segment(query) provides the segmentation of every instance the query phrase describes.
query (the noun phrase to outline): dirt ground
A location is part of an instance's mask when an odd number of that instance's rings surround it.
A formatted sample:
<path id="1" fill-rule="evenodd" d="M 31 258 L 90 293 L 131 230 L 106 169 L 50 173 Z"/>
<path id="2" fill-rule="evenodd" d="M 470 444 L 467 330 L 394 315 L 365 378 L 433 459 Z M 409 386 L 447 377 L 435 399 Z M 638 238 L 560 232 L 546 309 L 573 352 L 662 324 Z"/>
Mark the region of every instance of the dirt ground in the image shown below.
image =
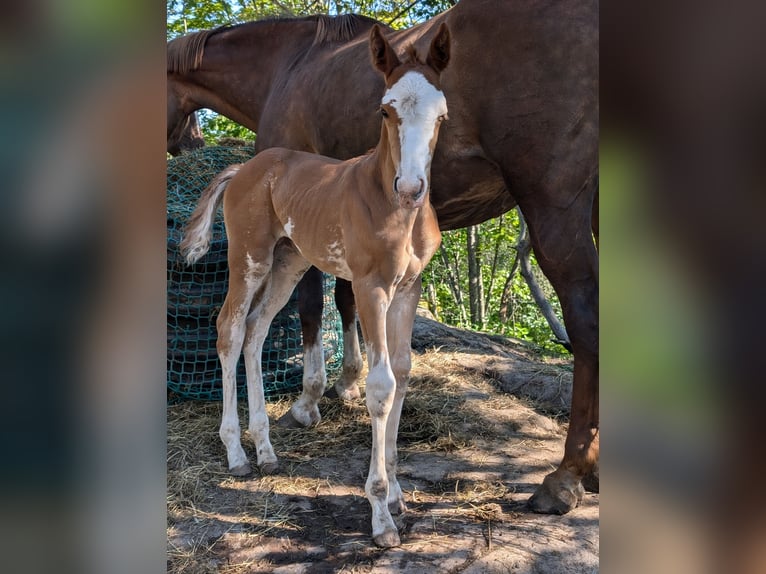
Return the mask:
<path id="1" fill-rule="evenodd" d="M 598 572 L 599 522 L 598 494 L 586 493 L 582 505 L 563 517 L 530 513 L 524 505 L 545 474 L 552 470 L 562 457 L 571 384 L 571 362 L 544 360 L 517 342 L 459 331 L 419 317 L 413 338 L 413 376 L 404 407 L 399 436 L 399 478 L 409 510 L 397 519 L 403 545 L 392 549 L 376 549 L 370 538 L 370 508 L 364 494 L 370 447 L 369 419 L 363 400 L 350 404 L 321 399 L 322 423 L 311 429 L 293 430 L 272 426 L 272 441 L 281 465 L 278 474 L 237 479 L 227 475 L 225 453 L 217 434 L 221 404 L 185 402 L 168 407 L 168 573 L 323 573 L 328 572 L 576 574 Z M 274 421 L 290 407 L 293 397 L 269 405 L 269 416 Z M 254 463 L 252 442 L 244 439 L 243 445 Z M 246 422 L 246 410 L 241 407 L 241 421 Z"/>

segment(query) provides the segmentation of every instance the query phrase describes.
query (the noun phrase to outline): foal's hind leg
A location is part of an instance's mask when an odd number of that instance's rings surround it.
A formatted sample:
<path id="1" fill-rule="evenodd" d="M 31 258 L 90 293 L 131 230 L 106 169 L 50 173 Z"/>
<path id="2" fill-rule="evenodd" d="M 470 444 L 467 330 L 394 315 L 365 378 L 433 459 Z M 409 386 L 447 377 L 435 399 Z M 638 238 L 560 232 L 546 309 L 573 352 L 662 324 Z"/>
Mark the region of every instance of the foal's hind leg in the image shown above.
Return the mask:
<path id="1" fill-rule="evenodd" d="M 287 302 L 294 288 L 308 267 L 308 263 L 301 257 L 290 242 L 280 241 L 275 248 L 270 275 L 263 285 L 259 303 L 253 307 L 247 318 L 247 332 L 245 340 L 245 360 L 247 375 L 249 414 L 249 431 L 256 445 L 258 465 L 263 473 L 268 474 L 277 471 L 278 463 L 269 438 L 269 423 L 265 408 L 261 362 L 263 345 L 273 319 Z"/>
<path id="2" fill-rule="evenodd" d="M 227 294 L 217 320 L 217 348 L 222 370 L 223 402 L 223 411 L 219 435 L 226 448 L 229 471 L 236 476 L 244 476 L 251 472 L 250 466 L 240 440 L 241 433 L 237 409 L 236 371 L 245 336 L 247 315 L 256 292 L 261 289 L 269 271 L 270 264 L 247 265 L 245 257 L 238 256 L 235 246 L 229 245 L 229 265 L 231 270 Z"/>

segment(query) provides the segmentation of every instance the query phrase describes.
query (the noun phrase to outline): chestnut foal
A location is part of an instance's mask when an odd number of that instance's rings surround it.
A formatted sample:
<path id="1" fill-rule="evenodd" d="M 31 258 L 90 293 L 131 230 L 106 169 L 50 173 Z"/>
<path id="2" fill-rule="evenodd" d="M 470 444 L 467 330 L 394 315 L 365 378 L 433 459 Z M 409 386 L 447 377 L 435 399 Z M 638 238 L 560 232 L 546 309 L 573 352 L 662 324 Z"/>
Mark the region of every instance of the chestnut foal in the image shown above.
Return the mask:
<path id="1" fill-rule="evenodd" d="M 450 58 L 450 33 L 443 24 L 431 42 L 425 62 L 419 61 L 413 48 L 402 63 L 377 25 L 371 30 L 369 42 L 373 66 L 384 75 L 386 90 L 380 103 L 382 126 L 378 146 L 368 154 L 343 162 L 322 156 L 279 148 L 267 149 L 245 164 L 230 166 L 212 181 L 188 222 L 181 250 L 191 264 L 208 250 L 214 213 L 222 197 L 228 241 L 229 289 L 217 321 L 219 358 L 222 364 L 224 399 L 220 436 L 226 447 L 230 471 L 237 476 L 251 472 L 241 441 L 236 405 L 236 365 L 244 344 L 249 410 L 249 431 L 255 441 L 259 468 L 266 473 L 275 471 L 278 463 L 268 436 L 269 424 L 265 409 L 260 361 L 262 346 L 270 324 L 310 265 L 352 282 L 367 353 L 366 402 L 372 425 L 371 463 L 365 491 L 372 508 L 372 535 L 377 546 L 392 547 L 401 543 L 390 511 L 405 511 L 404 497 L 396 478 L 398 425 L 409 378 L 412 327 L 421 287 L 421 273 L 442 241 L 435 213 L 429 201 L 430 166 L 439 128 L 447 113 L 446 99 L 440 89 L 439 77 Z M 319 422 L 318 401 L 324 391 L 324 379 L 317 378 L 299 410 L 309 422 Z M 323 360 L 319 357 L 304 357 L 304 361 Z"/>

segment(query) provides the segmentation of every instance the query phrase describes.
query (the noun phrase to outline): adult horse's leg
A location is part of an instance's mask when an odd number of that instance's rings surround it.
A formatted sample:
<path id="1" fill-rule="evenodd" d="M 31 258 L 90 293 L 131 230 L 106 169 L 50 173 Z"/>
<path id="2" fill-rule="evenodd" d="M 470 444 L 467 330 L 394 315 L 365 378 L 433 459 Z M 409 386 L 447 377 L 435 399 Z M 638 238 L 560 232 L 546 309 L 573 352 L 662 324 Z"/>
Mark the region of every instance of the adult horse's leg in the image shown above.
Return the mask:
<path id="1" fill-rule="evenodd" d="M 314 388 L 326 388 L 326 373 L 322 340 L 323 288 L 323 279 L 322 272 L 314 267 L 310 267 L 298 284 L 298 308 L 301 322 L 304 356 L 303 388 L 302 393 L 298 400 L 288 412 L 279 419 L 278 425 L 288 427 L 304 427 L 319 422 L 318 418 L 306 417 L 307 407 L 318 402 L 318 398 L 314 399 Z"/>
<path id="2" fill-rule="evenodd" d="M 403 402 L 407 391 L 411 366 L 411 340 L 414 318 L 421 291 L 421 278 L 419 275 L 412 284 L 399 286 L 387 314 L 387 337 L 392 369 L 396 382 L 396 388 L 392 408 L 387 422 L 386 433 L 386 470 L 389 483 L 388 506 L 390 513 L 406 512 L 405 500 L 396 476 L 398 460 L 397 444 L 398 430 Z"/>
<path id="3" fill-rule="evenodd" d="M 336 277 L 335 294 L 335 300 L 336 306 L 341 316 L 343 339 L 343 357 L 342 372 L 339 379 L 326 393 L 328 397 L 350 400 L 357 399 L 361 396 L 358 385 L 358 381 L 363 365 L 357 330 L 356 311 L 356 306 L 351 282 Z"/>
<path id="4" fill-rule="evenodd" d="M 578 505 L 583 495 L 582 479 L 593 470 L 598 460 L 599 449 L 598 354 L 598 258 L 591 232 L 591 214 L 596 180 L 591 178 L 568 204 L 562 205 L 551 200 L 543 190 L 519 198 L 519 204 L 527 220 L 537 260 L 556 291 L 561 302 L 564 319 L 574 352 L 574 374 L 571 413 L 563 460 L 554 472 L 546 476 L 543 483 L 529 500 L 530 507 L 537 512 L 563 514 Z"/>
<path id="5" fill-rule="evenodd" d="M 281 241 L 275 248 L 270 275 L 263 285 L 259 304 L 253 308 L 247 318 L 247 331 L 244 348 L 247 379 L 249 414 L 249 431 L 255 443 L 258 465 L 264 474 L 271 474 L 277 470 L 278 462 L 269 439 L 269 422 L 266 414 L 261 362 L 263 345 L 274 317 L 284 307 L 298 282 L 309 265 L 300 255 L 291 243 Z M 320 419 L 316 403 L 324 390 L 323 385 L 313 390 L 315 419 Z M 309 409 L 307 416 L 311 417 L 313 412 Z"/>
<path id="6" fill-rule="evenodd" d="M 217 320 L 217 349 L 222 370 L 223 400 L 223 411 L 219 435 L 226 448 L 229 470 L 234 476 L 244 476 L 250 474 L 251 469 L 240 440 L 241 433 L 237 409 L 236 368 L 241 354 L 246 331 L 246 323 L 252 300 L 259 289 L 261 289 L 268 276 L 270 264 L 257 266 L 243 264 L 246 253 L 238 254 L 235 247 L 230 245 L 229 258 L 230 273 L 228 291 Z M 248 389 L 252 386 L 248 380 Z M 248 371 L 248 378 L 252 376 Z"/>
<path id="7" fill-rule="evenodd" d="M 386 432 L 388 419 L 394 404 L 396 381 L 390 365 L 386 336 L 386 313 L 390 303 L 387 291 L 380 283 L 368 278 L 362 278 L 352 283 L 359 311 L 359 316 L 366 345 L 368 365 L 368 373 L 366 383 L 366 403 L 371 420 L 372 436 L 371 461 L 365 491 L 372 508 L 372 534 L 374 542 L 381 547 L 392 547 L 400 544 L 398 532 L 388 507 L 389 487 L 386 465 Z"/>

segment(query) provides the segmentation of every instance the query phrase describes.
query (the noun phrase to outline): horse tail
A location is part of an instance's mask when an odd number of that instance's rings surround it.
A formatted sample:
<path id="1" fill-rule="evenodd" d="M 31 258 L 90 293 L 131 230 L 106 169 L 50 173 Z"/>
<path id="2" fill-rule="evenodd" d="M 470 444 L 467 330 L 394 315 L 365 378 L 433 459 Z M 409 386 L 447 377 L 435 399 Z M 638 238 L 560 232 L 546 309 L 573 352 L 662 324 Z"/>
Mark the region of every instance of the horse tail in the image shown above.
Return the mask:
<path id="1" fill-rule="evenodd" d="M 179 246 L 180 251 L 188 265 L 192 265 L 205 255 L 209 249 L 213 223 L 218 206 L 223 198 L 223 194 L 232 178 L 239 172 L 243 164 L 234 164 L 225 169 L 215 177 L 201 195 L 199 202 L 197 206 L 184 227 L 183 238 Z"/>

